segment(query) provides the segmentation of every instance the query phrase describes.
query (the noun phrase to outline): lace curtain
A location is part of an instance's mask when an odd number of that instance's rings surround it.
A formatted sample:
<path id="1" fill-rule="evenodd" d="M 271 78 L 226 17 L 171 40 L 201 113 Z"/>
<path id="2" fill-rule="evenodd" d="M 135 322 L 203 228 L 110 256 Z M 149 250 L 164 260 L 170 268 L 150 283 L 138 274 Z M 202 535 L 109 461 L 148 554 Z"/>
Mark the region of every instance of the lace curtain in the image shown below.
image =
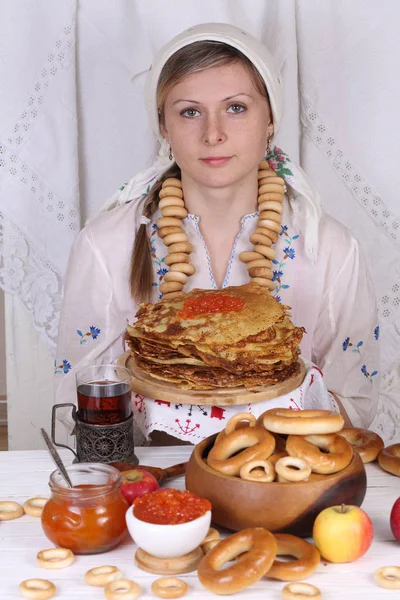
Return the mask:
<path id="1" fill-rule="evenodd" d="M 76 28 L 76 0 L 60 2 L 57 9 L 50 14 L 50 3 L 41 1 L 34 3 L 17 0 L 11 3 L 6 1 L 1 2 L 0 34 L 1 44 L 0 76 L 2 83 L 0 91 L 0 284 L 4 291 L 18 296 L 31 315 L 34 325 L 51 347 L 55 347 L 62 286 L 62 277 L 66 266 L 68 251 L 80 226 L 80 213 L 78 187 L 75 36 Z"/>
<path id="2" fill-rule="evenodd" d="M 69 249 L 79 228 L 121 184 L 151 161 L 156 147 L 148 132 L 142 94 L 145 72 L 155 51 L 171 36 L 197 22 L 224 21 L 243 27 L 267 43 L 284 75 L 286 116 L 277 142 L 304 167 L 319 188 L 325 209 L 351 229 L 363 245 L 375 283 L 380 315 L 382 349 L 380 406 L 374 426 L 388 440 L 400 436 L 400 214 L 396 191 L 400 173 L 397 167 L 399 85 L 396 60 L 400 50 L 396 27 L 400 14 L 397 0 L 386 0 L 379 8 L 373 0 L 328 0 L 323 3 L 311 3 L 306 0 L 235 0 L 203 0 L 202 4 L 180 0 L 174 2 L 117 0 L 111 6 L 108 0 L 58 0 L 56 9 L 53 1 L 0 0 L 1 19 L 0 110 L 0 285 L 7 292 L 16 296 L 30 313 L 31 322 L 51 351 L 55 346 L 63 280 Z"/>

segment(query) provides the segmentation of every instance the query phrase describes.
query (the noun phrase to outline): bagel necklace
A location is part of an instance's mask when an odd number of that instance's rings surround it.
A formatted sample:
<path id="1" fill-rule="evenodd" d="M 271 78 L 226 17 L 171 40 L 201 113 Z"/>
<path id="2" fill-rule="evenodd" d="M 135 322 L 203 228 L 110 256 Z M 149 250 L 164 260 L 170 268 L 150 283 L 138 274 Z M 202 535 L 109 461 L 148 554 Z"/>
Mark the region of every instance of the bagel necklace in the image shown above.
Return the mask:
<path id="1" fill-rule="evenodd" d="M 276 254 L 272 246 L 278 239 L 281 229 L 285 184 L 284 179 L 278 176 L 270 167 L 268 162 L 264 160 L 259 164 L 258 177 L 258 203 L 259 217 L 256 229 L 249 238 L 254 250 L 242 252 L 238 258 L 246 264 L 251 280 L 258 284 L 270 290 L 276 289 L 273 281 L 272 262 Z M 169 178 L 163 182 L 159 195 L 159 206 L 162 216 L 157 222 L 159 236 L 168 248 L 168 254 L 163 261 L 170 269 L 164 276 L 164 281 L 160 286 L 160 291 L 163 295 L 163 299 L 172 299 L 180 295 L 189 277 L 196 271 L 190 261 L 190 255 L 194 249 L 182 227 L 182 221 L 188 214 L 184 203 L 181 179 Z"/>

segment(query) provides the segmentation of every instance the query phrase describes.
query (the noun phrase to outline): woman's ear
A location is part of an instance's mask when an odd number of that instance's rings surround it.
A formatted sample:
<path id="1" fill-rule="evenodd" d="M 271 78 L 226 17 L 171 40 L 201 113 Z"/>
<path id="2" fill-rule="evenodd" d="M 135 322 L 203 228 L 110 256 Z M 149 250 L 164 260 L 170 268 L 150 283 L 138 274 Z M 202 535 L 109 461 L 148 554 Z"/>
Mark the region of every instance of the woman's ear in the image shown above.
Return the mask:
<path id="1" fill-rule="evenodd" d="M 270 139 L 273 137 L 274 133 L 274 126 L 272 122 L 270 122 L 267 128 L 268 136 L 269 140 Z"/>
<path id="2" fill-rule="evenodd" d="M 162 123 L 161 122 L 159 126 L 162 135 L 168 144 L 170 144 L 170 143 L 167 130 L 164 124 Z"/>

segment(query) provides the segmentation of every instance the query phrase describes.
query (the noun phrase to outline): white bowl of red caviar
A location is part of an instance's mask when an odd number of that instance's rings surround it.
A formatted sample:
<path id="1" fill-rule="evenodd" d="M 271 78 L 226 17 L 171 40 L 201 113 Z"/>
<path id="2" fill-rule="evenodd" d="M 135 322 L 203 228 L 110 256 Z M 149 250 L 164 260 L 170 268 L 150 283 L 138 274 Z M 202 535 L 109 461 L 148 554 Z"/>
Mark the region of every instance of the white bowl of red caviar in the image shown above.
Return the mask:
<path id="1" fill-rule="evenodd" d="M 183 491 L 170 488 L 163 488 L 146 494 L 135 499 L 133 504 L 126 513 L 127 526 L 131 536 L 137 545 L 149 554 L 158 558 L 170 558 L 182 556 L 196 549 L 205 537 L 209 529 L 211 521 L 211 504 L 208 500 L 199 497 L 187 490 Z"/>

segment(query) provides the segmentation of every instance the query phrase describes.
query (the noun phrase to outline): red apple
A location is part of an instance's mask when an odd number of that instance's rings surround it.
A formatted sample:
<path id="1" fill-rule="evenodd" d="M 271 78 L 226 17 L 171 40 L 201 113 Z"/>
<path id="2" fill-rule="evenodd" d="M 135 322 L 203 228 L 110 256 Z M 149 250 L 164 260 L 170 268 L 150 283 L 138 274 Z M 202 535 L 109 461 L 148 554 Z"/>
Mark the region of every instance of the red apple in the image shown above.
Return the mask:
<path id="1" fill-rule="evenodd" d="M 313 536 L 314 542 L 322 557 L 334 563 L 341 563 L 352 562 L 360 558 L 368 549 L 372 543 L 373 535 L 373 528 L 372 523 L 369 517 L 359 506 L 343 505 L 339 506 L 332 506 L 325 509 L 317 516 L 313 526 Z"/>
<path id="2" fill-rule="evenodd" d="M 152 474 L 143 469 L 138 468 L 121 472 L 122 484 L 120 490 L 122 494 L 131 505 L 137 496 L 138 497 L 155 490 L 159 488 L 158 482 Z"/>
<path id="3" fill-rule="evenodd" d="M 395 502 L 392 508 L 390 516 L 390 526 L 393 534 L 396 540 L 400 542 L 400 496 Z"/>

